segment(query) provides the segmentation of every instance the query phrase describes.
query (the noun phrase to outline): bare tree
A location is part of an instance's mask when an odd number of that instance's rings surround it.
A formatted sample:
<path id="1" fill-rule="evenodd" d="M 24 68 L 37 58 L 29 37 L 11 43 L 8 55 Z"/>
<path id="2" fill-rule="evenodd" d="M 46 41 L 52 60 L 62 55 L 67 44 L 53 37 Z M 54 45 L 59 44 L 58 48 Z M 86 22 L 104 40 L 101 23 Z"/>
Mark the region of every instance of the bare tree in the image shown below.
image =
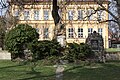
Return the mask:
<path id="1" fill-rule="evenodd" d="M 52 14 L 54 21 L 55 26 L 54 31 L 54 35 L 55 33 L 54 37 L 55 39 L 58 34 L 59 36 L 59 32 L 61 35 L 60 31 L 61 33 L 61 27 L 64 27 L 66 23 L 64 19 L 63 21 L 63 17 L 62 19 L 58 13 L 60 7 L 61 9 L 61 6 L 57 5 L 58 4 L 58 0 L 54 0 L 52 1 L 53 7 Z M 95 2 L 99 5 L 102 6 L 97 9 L 95 9 L 91 7 L 91 9 L 92 9 L 95 11 L 90 14 L 86 16 L 84 16 L 84 19 L 93 15 L 97 13 L 98 11 L 103 10 L 107 11 L 113 18 L 114 19 L 109 20 L 111 19 L 99 21 L 101 23 L 111 21 L 109 22 L 114 22 L 118 24 L 120 27 L 120 22 L 118 21 L 120 21 L 118 16 L 116 14 L 112 13 L 112 11 L 107 9 L 103 4 L 104 1 L 109 1 L 107 0 L 92 0 Z M 12 4 L 14 1 L 15 5 L 18 5 L 19 7 L 19 12 L 23 10 L 24 10 L 24 5 L 29 2 L 31 4 L 34 6 L 36 3 L 37 2 L 34 2 L 38 0 L 10 0 L 12 3 L 8 3 L 10 4 L 6 7 L 8 7 L 12 6 Z M 64 1 L 61 3 L 62 7 L 62 9 L 66 9 L 67 5 L 68 7 L 70 3 L 71 5 L 71 1 L 68 0 L 66 1 Z M 117 4 L 115 5 L 119 7 L 119 0 L 113 0 L 116 1 Z M 72 1 L 73 2 L 77 5 L 78 5 L 76 0 Z M 12 17 L 11 16 L 11 20 L 6 19 L 9 20 L 6 22 L 12 21 Z M 63 15 L 65 13 L 66 15 L 66 12 L 63 11 Z M 117 14 L 118 13 L 120 10 L 117 10 Z M 76 14 L 74 17 L 78 17 Z M 72 24 L 71 23 L 73 22 L 70 22 L 71 26 Z M 62 32 L 65 33 L 65 30 Z M 10 13 L 9 10 L 8 13 Z M 12 14 L 9 15 L 12 16 Z M 84 24 L 83 22 L 82 24 Z M 92 24 L 91 22 L 90 24 Z"/>
<path id="2" fill-rule="evenodd" d="M 113 17 L 112 19 L 109 19 L 101 22 L 115 22 L 119 27 L 120 30 L 120 0 L 111 0 L 116 2 L 116 5 L 113 7 L 112 5 L 112 8 L 116 8 L 117 8 L 117 9 L 116 13 L 113 13 L 113 11 L 109 9 L 105 8 L 105 6 L 103 4 L 103 0 L 93 0 L 98 3 L 97 4 L 101 6 L 101 7 L 100 11 L 101 9 L 106 11 L 110 14 L 109 15 Z M 109 1 L 109 5 L 111 2 L 112 1 Z M 110 5 L 109 8 L 111 7 Z M 116 14 L 117 14 L 117 15 L 116 16 Z"/>
<path id="3" fill-rule="evenodd" d="M 114 19 L 103 21 L 104 22 L 112 21 L 118 24 L 118 26 L 120 26 L 120 14 L 119 16 L 120 12 L 120 0 L 114 0 L 112 1 L 116 1 L 117 13 L 118 13 L 117 17 L 114 13 L 111 13 L 113 12 L 109 10 L 104 7 L 103 4 L 104 1 L 109 1 L 107 0 L 93 0 L 98 3 L 96 4 L 99 4 L 102 8 L 100 9 L 103 9 L 109 13 Z M 16 3 L 20 8 L 24 8 L 24 2 L 26 2 L 27 4 L 28 1 L 32 3 L 33 5 L 35 0 L 8 0 L 6 1 L 11 1 Z M 6 4 L 4 0 L 1 0 L 0 4 L 2 8 L 3 9 L 8 7 L 12 5 L 10 4 Z M 57 6 L 57 0 L 53 0 L 53 5 L 57 7 L 53 7 L 54 8 L 52 9 L 57 11 L 59 7 L 60 6 Z M 53 15 L 53 17 L 55 22 L 55 26 L 56 25 L 60 18 L 61 17 L 56 18 L 56 21 Z M 67 1 L 67 5 L 69 2 L 70 1 Z M 53 13 L 57 15 L 59 14 L 55 13 Z M 114 8 L 114 7 L 113 6 L 113 8 Z M 56 8 L 56 9 L 55 10 L 55 8 Z M 89 14 L 89 16 L 90 16 L 90 15 Z M 120 27 L 119 27 L 119 28 L 120 28 Z"/>

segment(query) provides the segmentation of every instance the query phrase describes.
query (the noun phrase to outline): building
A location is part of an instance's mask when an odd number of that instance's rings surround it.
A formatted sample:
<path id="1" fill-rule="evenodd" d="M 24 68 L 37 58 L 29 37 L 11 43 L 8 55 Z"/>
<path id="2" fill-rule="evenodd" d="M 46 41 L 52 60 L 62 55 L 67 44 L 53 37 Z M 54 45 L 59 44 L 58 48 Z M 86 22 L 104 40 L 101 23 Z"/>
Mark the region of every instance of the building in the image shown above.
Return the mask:
<path id="1" fill-rule="evenodd" d="M 101 7 L 93 0 L 59 0 L 59 2 L 58 4 L 60 8 L 59 10 L 59 14 L 61 17 L 61 21 L 66 24 L 65 27 L 65 38 L 67 43 L 78 42 L 76 43 L 81 43 L 85 42 L 86 39 L 88 35 L 92 33 L 94 31 L 96 31 L 103 36 L 104 42 L 104 47 L 107 48 L 108 48 L 108 22 L 100 23 L 99 22 L 101 21 L 108 20 L 108 14 L 106 11 L 100 10 L 96 12 L 96 10 L 100 9 Z M 52 12 L 52 1 L 50 0 L 9 0 L 9 4 L 11 4 L 11 6 L 9 9 L 12 15 L 17 17 L 19 21 L 19 23 L 26 23 L 34 27 L 40 35 L 39 36 L 39 40 L 50 40 L 53 38 L 54 34 L 54 29 L 55 25 L 53 20 L 51 12 Z M 103 0 L 103 3 L 104 7 L 108 9 L 108 0 Z M 64 2 L 61 2 L 62 1 Z"/>
<path id="2" fill-rule="evenodd" d="M 119 31 L 115 33 L 114 33 L 111 31 L 109 31 L 109 48 L 120 48 L 120 38 Z"/>

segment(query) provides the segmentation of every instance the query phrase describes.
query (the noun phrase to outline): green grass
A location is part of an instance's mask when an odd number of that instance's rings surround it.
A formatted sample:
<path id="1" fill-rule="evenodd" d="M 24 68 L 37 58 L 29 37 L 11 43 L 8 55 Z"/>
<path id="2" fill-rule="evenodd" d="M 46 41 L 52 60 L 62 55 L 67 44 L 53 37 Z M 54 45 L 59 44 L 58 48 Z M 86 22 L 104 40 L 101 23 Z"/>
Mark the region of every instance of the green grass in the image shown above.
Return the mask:
<path id="1" fill-rule="evenodd" d="M 100 63 L 102 64 L 96 64 L 98 63 L 91 65 L 93 66 L 78 66 L 80 65 L 74 66 L 71 65 L 65 69 L 67 70 L 64 72 L 64 80 L 120 80 L 120 61 L 116 62 L 108 62 L 104 64 Z"/>
<path id="2" fill-rule="evenodd" d="M 120 80 L 120 61 L 115 61 L 117 62 L 108 62 L 104 64 L 102 63 L 95 63 L 90 66 L 83 66 L 83 63 L 82 65 L 70 64 L 66 65 L 63 77 L 63 80 Z M 35 68 L 35 72 L 31 70 L 30 64 L 22 65 L 24 64 L 19 64 L 16 62 L 9 61 L 5 61 L 1 60 L 0 63 L 0 80 L 55 80 L 55 68 L 52 66 L 46 66 L 40 61 L 37 62 L 38 65 Z"/>
<path id="3" fill-rule="evenodd" d="M 109 48 L 104 51 L 108 52 L 120 52 L 120 48 Z"/>
<path id="4" fill-rule="evenodd" d="M 21 65 L 16 62 L 8 61 L 0 61 L 0 80 L 54 80 L 55 76 L 54 72 L 55 74 L 55 69 L 52 67 L 44 66 L 40 64 L 42 63 L 38 62 L 38 64 L 35 68 L 35 72 L 31 70 L 30 64 L 26 65 Z"/>

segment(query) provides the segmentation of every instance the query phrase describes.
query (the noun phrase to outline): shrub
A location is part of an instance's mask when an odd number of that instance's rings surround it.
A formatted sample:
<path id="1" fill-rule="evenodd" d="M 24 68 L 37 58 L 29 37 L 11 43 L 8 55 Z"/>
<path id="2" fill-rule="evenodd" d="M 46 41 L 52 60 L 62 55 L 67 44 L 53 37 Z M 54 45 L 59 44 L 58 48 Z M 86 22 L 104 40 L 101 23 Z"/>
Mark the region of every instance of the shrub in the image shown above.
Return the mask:
<path id="1" fill-rule="evenodd" d="M 5 48 L 10 52 L 11 52 L 14 57 L 15 58 L 19 57 L 20 58 L 24 58 L 25 57 L 24 50 L 27 48 L 28 44 L 29 44 L 38 40 L 39 34 L 35 31 L 37 30 L 33 28 L 27 24 L 20 24 L 17 26 L 13 29 L 12 29 L 8 32 L 7 33 L 5 36 Z"/>
<path id="2" fill-rule="evenodd" d="M 75 43 L 68 43 L 68 47 L 67 47 L 65 52 L 66 52 L 64 55 L 66 60 L 67 59 L 70 61 L 83 60 L 88 59 L 86 58 L 90 58 L 94 56 L 94 53 L 88 45 L 83 43 L 79 44 Z"/>
<path id="3" fill-rule="evenodd" d="M 4 40 L 5 34 L 5 30 L 0 27 L 0 46 L 3 50 L 4 44 Z"/>
<path id="4" fill-rule="evenodd" d="M 53 56 L 60 56 L 61 54 L 60 50 L 61 52 L 61 48 L 60 44 L 56 41 L 51 41 L 46 40 L 42 41 L 39 41 L 35 43 L 32 43 L 30 46 L 29 45 L 30 49 L 34 55 L 35 58 L 38 59 L 45 59 L 49 58 Z"/>
<path id="5" fill-rule="evenodd" d="M 85 59 L 89 58 L 93 58 L 95 56 L 94 53 L 89 45 L 82 43 L 80 45 L 80 50 L 83 55 L 84 60 Z"/>
<path id="6" fill-rule="evenodd" d="M 78 56 L 80 52 L 79 45 L 76 43 L 68 43 L 68 47 L 66 49 L 67 54 L 66 52 L 66 57 L 69 61 L 73 61 L 79 58 L 78 57 Z"/>

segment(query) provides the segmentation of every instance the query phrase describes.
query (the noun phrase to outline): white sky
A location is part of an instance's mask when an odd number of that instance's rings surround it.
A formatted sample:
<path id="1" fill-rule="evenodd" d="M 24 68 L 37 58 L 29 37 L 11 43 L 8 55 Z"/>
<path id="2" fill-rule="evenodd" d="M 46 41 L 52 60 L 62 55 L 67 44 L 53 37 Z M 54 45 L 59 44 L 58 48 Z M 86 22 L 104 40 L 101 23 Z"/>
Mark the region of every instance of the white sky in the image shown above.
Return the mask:
<path id="1" fill-rule="evenodd" d="M 0 15 L 4 15 L 4 14 L 6 10 L 6 8 L 2 9 L 2 4 L 5 4 L 7 0 L 0 0 L 0 10 Z M 3 3 L 2 3 L 1 2 L 3 2 Z"/>

